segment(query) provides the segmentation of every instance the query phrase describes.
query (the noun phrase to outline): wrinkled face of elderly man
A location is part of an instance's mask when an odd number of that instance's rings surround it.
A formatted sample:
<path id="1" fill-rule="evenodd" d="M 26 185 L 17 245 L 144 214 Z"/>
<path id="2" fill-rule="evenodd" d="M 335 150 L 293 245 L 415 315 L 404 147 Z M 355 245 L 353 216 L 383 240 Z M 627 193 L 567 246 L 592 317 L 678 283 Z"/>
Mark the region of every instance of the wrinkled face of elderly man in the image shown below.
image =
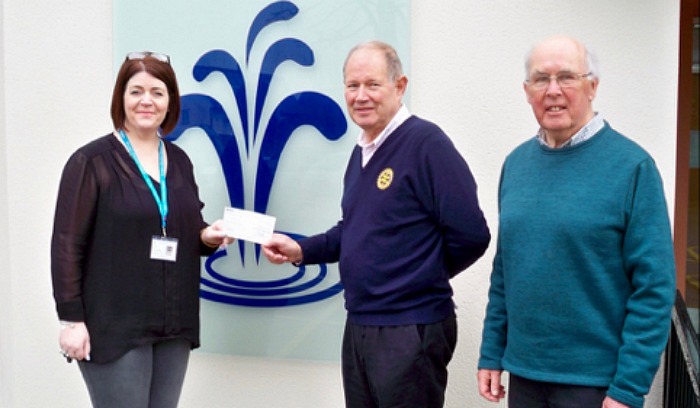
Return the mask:
<path id="1" fill-rule="evenodd" d="M 529 59 L 529 67 L 524 87 L 528 101 L 540 126 L 544 129 L 547 143 L 554 148 L 567 141 L 587 123 L 594 115 L 592 102 L 595 97 L 599 80 L 590 75 L 586 60 L 586 51 L 583 45 L 568 37 L 555 37 L 544 41 L 534 48 Z"/>
<path id="2" fill-rule="evenodd" d="M 395 79 L 390 77 L 384 52 L 379 49 L 367 47 L 355 50 L 348 58 L 344 70 L 345 98 L 348 111 L 353 121 L 365 132 L 367 141 L 373 141 L 388 124 L 402 106 L 402 98 L 405 92 L 407 84 L 407 78 L 402 75 Z"/>

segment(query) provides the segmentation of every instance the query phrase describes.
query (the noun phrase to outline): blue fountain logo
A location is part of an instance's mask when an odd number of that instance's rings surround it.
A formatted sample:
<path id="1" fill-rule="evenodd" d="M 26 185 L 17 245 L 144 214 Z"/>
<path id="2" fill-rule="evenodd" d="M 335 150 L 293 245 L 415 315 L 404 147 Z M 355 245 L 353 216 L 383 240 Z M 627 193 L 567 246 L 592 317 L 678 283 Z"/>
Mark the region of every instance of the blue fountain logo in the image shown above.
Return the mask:
<path id="1" fill-rule="evenodd" d="M 309 125 L 317 129 L 322 136 L 331 141 L 339 140 L 347 132 L 347 122 L 341 109 L 336 102 L 326 95 L 311 91 L 295 93 L 284 98 L 274 109 L 267 124 L 261 122 L 261 115 L 273 76 L 282 62 L 291 61 L 302 66 L 311 66 L 314 62 L 314 53 L 306 43 L 294 38 L 283 38 L 273 44 L 266 50 L 260 69 L 255 96 L 252 130 L 249 119 L 244 72 L 239 63 L 230 53 L 219 49 L 211 50 L 203 54 L 194 65 L 192 75 L 196 81 L 201 82 L 214 72 L 222 73 L 233 92 L 241 126 L 245 157 L 241 156 L 238 140 L 230 120 L 221 104 L 211 96 L 195 93 L 181 96 L 181 121 L 167 139 L 176 141 L 189 128 L 200 128 L 206 134 L 220 160 L 231 206 L 244 209 L 244 191 L 243 160 L 249 158 L 253 148 L 259 148 L 254 190 L 253 209 L 258 212 L 265 213 L 281 155 L 293 132 L 300 126 Z M 226 249 L 209 256 L 204 266 L 211 279 L 203 276 L 201 280 L 200 296 L 211 301 L 251 307 L 280 307 L 314 302 L 334 296 L 343 289 L 339 282 L 323 288 L 315 288 L 329 276 L 326 264 L 313 267 L 318 270 L 317 276 L 307 276 L 307 268 L 302 266 L 295 270 L 292 276 L 273 280 L 247 280 L 228 277 L 214 269 L 214 261 L 230 255 Z M 260 11 L 251 25 L 247 36 L 245 65 L 247 69 L 252 48 L 259 33 L 270 24 L 291 19 L 300 11 L 292 2 L 280 1 L 271 4 Z M 237 241 L 241 263 L 245 265 L 244 241 Z M 255 246 L 255 262 L 260 263 L 260 246 Z M 286 233 L 294 238 L 302 238 L 301 234 Z"/>

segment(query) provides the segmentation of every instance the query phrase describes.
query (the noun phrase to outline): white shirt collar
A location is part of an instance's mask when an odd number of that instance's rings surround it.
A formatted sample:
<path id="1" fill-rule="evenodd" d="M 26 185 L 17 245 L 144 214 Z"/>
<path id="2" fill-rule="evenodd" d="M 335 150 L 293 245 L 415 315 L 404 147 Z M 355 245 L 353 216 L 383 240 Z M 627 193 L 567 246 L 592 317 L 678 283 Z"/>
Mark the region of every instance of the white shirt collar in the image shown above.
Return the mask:
<path id="1" fill-rule="evenodd" d="M 407 107 L 403 103 L 401 107 L 392 119 L 377 137 L 373 141 L 369 142 L 366 141 L 366 134 L 363 130 L 358 137 L 357 142 L 358 146 L 362 148 L 362 162 L 363 168 L 367 163 L 376 151 L 386 140 L 404 121 L 408 119 L 411 115 Z"/>
<path id="2" fill-rule="evenodd" d="M 366 141 L 366 134 L 363 130 L 358 136 L 357 143 L 360 147 L 367 147 L 371 145 L 375 145 L 377 147 L 382 144 L 391 133 L 407 119 L 410 117 L 410 113 L 407 107 L 403 103 L 401 107 L 392 119 L 377 137 L 373 141 L 369 142 Z"/>
<path id="3" fill-rule="evenodd" d="M 601 115 L 597 112 L 595 112 L 593 118 L 587 123 L 573 136 L 567 141 L 557 148 L 561 148 L 573 146 L 583 142 L 589 139 L 599 132 L 604 127 L 604 121 Z M 541 144 L 545 146 L 549 146 L 546 141 L 545 133 L 544 129 L 540 129 L 537 136 Z"/>

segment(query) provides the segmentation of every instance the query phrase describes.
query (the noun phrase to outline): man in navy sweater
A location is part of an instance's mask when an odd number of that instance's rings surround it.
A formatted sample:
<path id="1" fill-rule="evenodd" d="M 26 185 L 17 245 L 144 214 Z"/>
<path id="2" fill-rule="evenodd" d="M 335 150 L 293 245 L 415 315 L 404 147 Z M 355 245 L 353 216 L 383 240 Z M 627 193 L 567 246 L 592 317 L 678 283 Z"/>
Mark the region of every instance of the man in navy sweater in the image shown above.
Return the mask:
<path id="1" fill-rule="evenodd" d="M 342 202 L 342 219 L 327 232 L 297 241 L 278 233 L 262 250 L 272 263 L 287 262 L 309 264 L 338 262 L 344 292 L 347 317 L 342 348 L 342 369 L 346 406 L 351 408 L 412 407 L 443 407 L 447 378 L 447 367 L 456 345 L 457 329 L 450 279 L 476 261 L 488 248 L 490 233 L 478 203 L 476 183 L 466 163 L 444 132 L 434 124 L 410 114 L 401 101 L 408 84 L 398 56 L 391 46 L 374 40 L 351 49 L 344 66 L 345 99 L 350 117 L 362 130 L 346 169 Z"/>
<path id="2" fill-rule="evenodd" d="M 526 60 L 525 93 L 540 126 L 539 134 L 522 143 L 505 159 L 499 189 L 499 231 L 478 369 L 479 392 L 485 399 L 496 402 L 506 395 L 500 380 L 503 369 L 510 372 L 508 406 L 522 408 L 642 408 L 668 337 L 675 287 L 675 272 L 671 231 L 661 178 L 651 156 L 635 143 L 613 129 L 591 106 L 597 90 L 599 74 L 595 61 L 580 41 L 558 35 L 535 46 Z"/>

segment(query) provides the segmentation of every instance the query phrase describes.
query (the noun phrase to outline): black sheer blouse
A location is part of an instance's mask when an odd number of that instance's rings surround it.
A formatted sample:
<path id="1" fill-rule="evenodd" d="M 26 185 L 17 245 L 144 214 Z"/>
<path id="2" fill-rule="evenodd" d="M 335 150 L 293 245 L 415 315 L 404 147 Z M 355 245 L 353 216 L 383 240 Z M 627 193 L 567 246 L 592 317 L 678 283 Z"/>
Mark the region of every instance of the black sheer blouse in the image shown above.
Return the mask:
<path id="1" fill-rule="evenodd" d="M 151 192 L 126 149 L 111 133 L 78 149 L 70 158 L 64 168 L 58 194 L 51 248 L 51 264 L 54 295 L 58 315 L 61 320 L 86 322 L 91 342 L 91 361 L 100 363 L 115 360 L 133 347 L 170 338 L 183 338 L 190 341 L 193 348 L 199 346 L 199 302 L 200 256 L 211 254 L 214 250 L 200 242 L 200 231 L 207 226 L 201 214 L 203 204 L 199 199 L 191 162 L 184 151 L 170 142 L 164 142 L 168 157 L 167 179 L 169 211 L 167 221 L 168 236 L 179 239 L 176 262 L 150 260 L 151 237 L 161 235 L 160 213 Z M 158 180 L 153 180 L 155 187 L 159 189 Z"/>

